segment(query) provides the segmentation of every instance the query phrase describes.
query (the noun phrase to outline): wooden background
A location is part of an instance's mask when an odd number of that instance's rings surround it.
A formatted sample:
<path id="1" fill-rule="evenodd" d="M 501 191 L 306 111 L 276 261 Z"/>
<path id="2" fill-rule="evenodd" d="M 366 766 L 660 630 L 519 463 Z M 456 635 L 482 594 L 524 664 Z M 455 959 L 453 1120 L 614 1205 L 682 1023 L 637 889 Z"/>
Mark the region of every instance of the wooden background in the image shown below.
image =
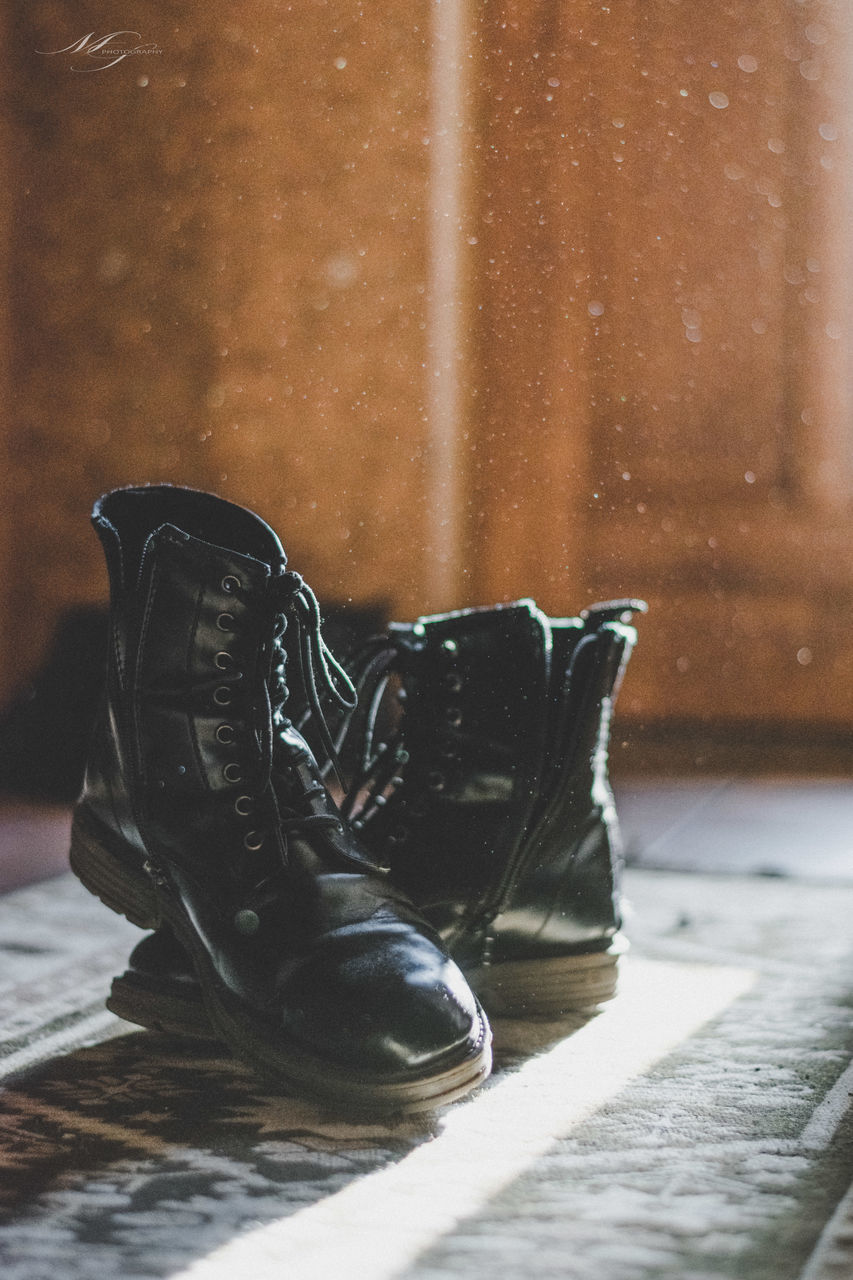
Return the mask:
<path id="1" fill-rule="evenodd" d="M 37 661 L 61 609 L 105 595 L 104 573 L 87 518 L 92 499 L 113 484 L 167 480 L 210 488 L 256 508 L 278 527 L 292 561 L 326 601 L 384 601 L 395 615 L 532 594 L 552 612 L 571 612 L 605 595 L 644 595 L 652 604 L 620 706 L 626 724 L 688 723 L 844 735 L 853 720 L 850 350 L 850 19 L 846 5 L 828 0 L 752 0 L 709 6 L 678 0 L 464 2 L 460 0 L 388 0 L 381 19 L 353 0 L 303 0 L 284 6 L 249 0 L 225 13 L 170 0 L 123 5 L 42 0 L 15 6 L 9 25 L 2 227 L 10 285 L 4 322 L 4 468 L 0 560 L 7 582 L 2 674 L 7 694 Z M 91 72 L 85 56 L 50 52 L 130 25 L 158 49 Z"/>

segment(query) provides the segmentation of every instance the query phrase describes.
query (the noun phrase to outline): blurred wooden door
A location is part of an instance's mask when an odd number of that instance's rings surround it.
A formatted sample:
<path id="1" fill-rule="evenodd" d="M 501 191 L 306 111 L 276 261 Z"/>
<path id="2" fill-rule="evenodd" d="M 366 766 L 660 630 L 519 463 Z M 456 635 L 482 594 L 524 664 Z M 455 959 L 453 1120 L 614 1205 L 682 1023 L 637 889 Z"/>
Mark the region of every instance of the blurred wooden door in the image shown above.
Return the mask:
<path id="1" fill-rule="evenodd" d="M 628 718 L 849 727 L 853 710 L 850 393 L 850 15 L 840 0 L 748 0 L 708 7 L 681 0 L 505 0 L 497 6 L 454 0 L 385 3 L 380 21 L 354 0 L 275 6 L 252 0 L 215 32 L 198 7 L 142 0 L 133 21 L 162 50 L 85 77 L 35 52 L 74 38 L 49 5 L 22 9 L 9 21 L 17 103 L 6 165 L 17 206 L 8 221 L 12 338 L 2 557 L 9 567 L 8 683 L 33 661 L 59 609 L 105 593 L 100 557 L 85 521 L 93 496 L 113 484 L 167 479 L 211 488 L 257 507 L 280 527 L 294 561 L 326 600 L 383 600 L 396 615 L 533 594 L 552 612 L 573 612 L 600 596 L 643 594 L 653 604 L 620 706 Z M 73 20 L 97 29 L 99 7 L 86 3 Z"/>
<path id="2" fill-rule="evenodd" d="M 532 592 L 560 612 L 601 596 L 646 595 L 652 606 L 623 699 L 622 714 L 640 718 L 849 727 L 853 718 L 853 598 L 851 350 L 851 18 L 845 5 L 774 0 L 708 7 L 654 0 L 603 6 L 579 0 L 560 6 L 527 1 L 490 10 L 478 33 L 481 62 L 476 210 L 478 347 L 472 386 L 474 530 L 478 598 Z"/>

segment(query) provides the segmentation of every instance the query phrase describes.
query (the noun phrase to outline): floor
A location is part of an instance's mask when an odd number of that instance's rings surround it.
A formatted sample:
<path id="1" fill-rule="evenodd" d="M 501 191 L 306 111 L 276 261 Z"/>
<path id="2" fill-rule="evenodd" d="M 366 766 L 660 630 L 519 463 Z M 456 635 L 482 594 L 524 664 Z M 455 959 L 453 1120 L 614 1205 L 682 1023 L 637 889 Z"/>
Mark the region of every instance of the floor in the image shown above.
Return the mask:
<path id="1" fill-rule="evenodd" d="M 284 1097 L 207 1044 L 177 1041 L 128 1028 L 104 1010 L 103 995 L 138 934 L 66 875 L 20 888 L 0 899 L 0 1074 L 4 1086 L 0 1170 L 0 1260 L 6 1280 L 129 1276 L 176 1280 L 216 1280 L 234 1274 L 302 1280 L 467 1280 L 484 1275 L 609 1280 L 835 1280 L 853 1275 L 853 848 L 853 784 L 780 780 L 756 782 L 631 783 L 618 790 L 628 855 L 625 885 L 631 951 L 623 965 L 619 997 L 593 1019 L 555 1024 L 497 1023 L 495 1072 L 487 1087 L 471 1099 L 417 1123 L 354 1124 L 302 1099 Z M 41 848 L 60 857 L 64 814 L 15 812 L 0 823 L 0 847 L 19 884 Z"/>

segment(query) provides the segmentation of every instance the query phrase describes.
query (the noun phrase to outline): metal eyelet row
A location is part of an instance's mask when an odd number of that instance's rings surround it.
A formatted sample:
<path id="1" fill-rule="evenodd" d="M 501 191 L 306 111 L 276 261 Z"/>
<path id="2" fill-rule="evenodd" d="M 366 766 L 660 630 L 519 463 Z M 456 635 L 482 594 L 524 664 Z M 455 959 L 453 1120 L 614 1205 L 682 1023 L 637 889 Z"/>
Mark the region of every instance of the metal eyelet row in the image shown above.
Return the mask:
<path id="1" fill-rule="evenodd" d="M 241 674 L 237 668 L 237 663 L 233 655 L 225 650 L 220 650 L 214 656 L 214 664 L 218 670 L 239 679 Z M 217 726 L 215 735 L 218 742 L 226 746 L 233 745 L 236 739 L 235 727 L 227 722 Z M 217 707 L 223 708 L 229 706 L 233 700 L 233 689 L 228 685 L 221 685 L 213 691 L 213 700 Z M 234 574 L 225 574 L 220 583 L 220 589 L 227 594 L 233 594 L 241 589 L 242 583 Z M 223 777 L 230 784 L 237 784 L 243 779 L 239 764 L 231 762 L 223 767 Z M 216 626 L 221 631 L 230 633 L 234 631 L 235 619 L 233 613 L 223 612 L 217 617 Z"/>
<path id="2" fill-rule="evenodd" d="M 256 911 L 246 908 L 237 912 L 232 921 L 237 932 L 246 937 L 254 936 L 260 928 L 260 919 Z M 224 649 L 215 654 L 214 663 L 217 669 L 239 680 L 241 675 L 234 657 Z M 261 849 L 264 843 L 264 833 L 251 829 L 243 836 L 243 848 L 253 853 Z M 241 818 L 249 817 L 254 812 L 254 802 L 251 796 L 242 794 L 234 802 L 234 811 Z M 228 707 L 233 701 L 233 689 L 227 685 L 221 685 L 214 690 L 213 699 L 218 707 Z M 216 730 L 216 739 L 224 745 L 232 745 L 237 738 L 233 724 L 223 723 Z M 239 764 L 231 762 L 223 767 L 223 776 L 228 783 L 234 785 L 238 784 L 244 779 Z M 227 610 L 217 616 L 216 625 L 221 632 L 230 633 L 235 630 L 235 616 Z M 220 588 L 227 594 L 233 594 L 243 588 L 240 579 L 232 574 L 227 574 L 221 579 Z"/>

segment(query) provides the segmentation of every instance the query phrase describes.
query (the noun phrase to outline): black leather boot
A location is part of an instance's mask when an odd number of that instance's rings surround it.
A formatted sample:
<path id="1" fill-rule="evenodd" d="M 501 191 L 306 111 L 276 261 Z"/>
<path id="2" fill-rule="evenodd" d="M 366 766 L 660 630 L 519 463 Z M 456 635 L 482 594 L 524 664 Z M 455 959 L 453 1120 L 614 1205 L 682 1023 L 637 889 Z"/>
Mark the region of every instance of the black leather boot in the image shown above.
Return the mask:
<path id="1" fill-rule="evenodd" d="M 547 1017 L 594 1005 L 614 995 L 621 950 L 618 877 L 622 844 L 606 768 L 611 710 L 636 634 L 627 621 L 643 602 L 619 601 L 594 606 L 578 619 L 548 619 L 528 600 L 504 607 L 422 618 L 411 626 L 392 626 L 389 646 L 358 674 L 369 707 L 386 679 L 398 680 L 404 701 L 399 730 L 374 751 L 369 718 L 365 733 L 363 776 L 352 790 L 347 808 L 369 849 L 388 856 L 393 876 L 431 920 L 492 1014 Z"/>
<path id="2" fill-rule="evenodd" d="M 441 1104 L 479 1084 L 491 1066 L 488 1026 L 464 979 L 431 930 L 358 844 L 327 792 L 314 757 L 283 712 L 287 702 L 280 636 L 285 625 L 299 628 L 301 669 L 286 678 L 302 681 L 307 702 L 320 710 L 315 677 L 341 702 L 352 688 L 322 642 L 316 600 L 297 574 L 286 571 L 284 551 L 272 530 L 253 513 L 207 494 L 167 487 L 117 490 L 96 503 L 93 520 L 105 550 L 111 581 L 111 637 L 106 699 L 72 832 L 71 866 L 89 889 L 143 928 L 167 927 L 190 957 L 211 1025 L 236 1054 L 291 1086 L 339 1103 L 408 1112 Z"/>
<path id="3" fill-rule="evenodd" d="M 490 1012 L 514 1016 L 552 1016 L 593 1006 L 614 995 L 619 953 L 619 828 L 606 769 L 611 710 L 636 634 L 628 621 L 645 604 L 631 600 L 595 605 L 578 618 L 547 619 L 530 601 L 484 610 L 471 610 L 396 626 L 361 653 L 352 670 L 363 693 L 362 715 L 351 722 L 347 745 L 360 764 L 347 804 L 363 837 L 439 929 Z M 181 958 L 154 937 L 139 945 L 125 974 L 114 982 L 111 1007 L 123 1017 L 175 1031 L 199 1025 L 188 1003 Z M 396 727 L 387 718 L 388 686 L 403 703 Z M 377 743 L 377 722 L 384 716 L 385 743 Z"/>

